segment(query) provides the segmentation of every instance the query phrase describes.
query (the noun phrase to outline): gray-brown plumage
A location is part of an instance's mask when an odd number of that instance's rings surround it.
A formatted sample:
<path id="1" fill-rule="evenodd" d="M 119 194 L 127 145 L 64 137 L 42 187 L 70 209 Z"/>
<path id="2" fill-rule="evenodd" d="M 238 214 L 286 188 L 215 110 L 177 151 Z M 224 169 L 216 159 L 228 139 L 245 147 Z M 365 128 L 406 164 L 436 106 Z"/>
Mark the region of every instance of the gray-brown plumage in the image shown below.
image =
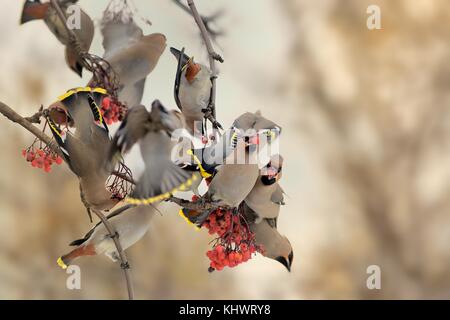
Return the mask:
<path id="1" fill-rule="evenodd" d="M 179 112 L 173 111 L 167 111 L 160 102 L 157 100 L 152 103 L 152 108 L 149 113 L 143 105 L 133 107 L 128 113 L 112 141 L 109 158 L 113 159 L 118 152 L 122 153 L 126 153 L 135 143 L 139 143 L 142 158 L 145 164 L 145 169 L 138 181 L 133 193 L 127 198 L 127 202 L 134 204 L 148 204 L 160 201 L 170 197 L 173 192 L 187 190 L 192 183 L 195 176 L 192 172 L 186 171 L 179 167 L 172 161 L 171 154 L 175 141 L 171 141 L 171 135 L 174 130 L 182 128 L 183 124 L 182 118 Z"/>
<path id="2" fill-rule="evenodd" d="M 50 30 L 61 43 L 66 47 L 65 52 L 66 63 L 71 69 L 81 77 L 83 68 L 82 63 L 73 42 L 70 41 L 70 37 L 63 23 L 59 17 L 55 8 L 48 2 L 42 3 L 38 0 L 34 1 L 26 0 L 23 9 L 21 19 L 21 24 L 37 19 L 43 19 Z M 81 49 L 86 52 L 88 52 L 92 42 L 94 34 L 94 23 L 87 13 L 80 9 L 80 28 L 74 28 L 73 31 L 80 42 Z M 65 14 L 69 6 L 75 5 L 78 0 L 59 0 L 58 3 Z"/>
<path id="3" fill-rule="evenodd" d="M 99 107 L 105 94 L 104 89 L 76 88 L 68 92 L 58 101 L 49 107 L 49 121 L 53 134 L 61 149 L 70 168 L 79 178 L 83 202 L 87 207 L 102 210 L 110 210 L 119 200 L 107 190 L 105 184 L 113 168 L 105 165 L 105 160 L 108 154 L 110 139 L 107 125 L 103 121 Z M 60 130 L 55 124 L 70 127 L 67 131 Z"/>
<path id="4" fill-rule="evenodd" d="M 220 206 L 227 206 L 233 208 L 237 208 L 240 204 L 246 198 L 253 188 L 259 176 L 259 162 L 258 155 L 259 131 L 279 128 L 275 123 L 265 118 L 259 113 L 251 113 L 249 112 L 242 115 L 234 121 L 233 128 L 241 132 L 235 150 L 226 158 L 225 163 L 217 168 L 217 172 L 209 185 L 207 193 L 203 197 L 205 200 L 214 202 Z M 200 213 L 188 210 L 182 211 L 190 221 L 201 226 L 210 213 L 208 211 Z"/>
<path id="5" fill-rule="evenodd" d="M 150 220 L 155 212 L 155 208 L 150 206 L 138 206 L 122 212 L 118 209 L 119 214 L 115 215 L 109 215 L 107 218 L 118 234 L 118 239 L 124 251 L 142 238 L 148 230 L 150 226 Z M 57 262 L 64 269 L 76 259 L 83 256 L 96 255 L 104 254 L 113 261 L 117 261 L 119 256 L 113 240 L 109 234 L 103 223 L 99 222 L 81 239 L 73 241 L 70 245 L 77 248 L 59 258 Z"/>
<path id="6" fill-rule="evenodd" d="M 174 48 L 170 48 L 171 53 L 176 57 L 179 62 L 179 66 L 177 69 L 175 83 L 174 93 L 177 104 L 186 119 L 187 128 L 191 134 L 194 133 L 195 124 L 201 124 L 204 117 L 204 112 L 209 104 L 212 85 L 211 80 L 211 72 L 207 66 L 197 63 L 195 63 L 193 57 L 191 59 L 185 54 Z"/>
<path id="7" fill-rule="evenodd" d="M 277 261 L 286 267 L 287 271 L 291 271 L 293 260 L 293 249 L 287 237 L 280 234 L 277 229 L 277 218 L 270 219 L 264 218 L 258 223 L 257 221 L 260 214 L 254 211 L 244 203 L 240 209 L 244 211 L 244 216 L 248 222 L 250 229 L 255 235 L 255 240 L 258 245 L 262 246 L 262 254 L 266 257 Z"/>
<path id="8" fill-rule="evenodd" d="M 124 103 L 130 108 L 141 103 L 142 97 L 147 76 L 152 72 L 159 60 L 166 47 L 166 39 L 163 34 L 157 33 L 144 36 L 141 28 L 135 23 L 131 17 L 127 20 L 112 18 L 105 14 L 102 21 L 101 31 L 103 38 L 103 46 L 105 50 L 104 57 L 111 65 L 120 80 L 120 86 L 118 94 L 119 100 Z"/>
<path id="9" fill-rule="evenodd" d="M 283 191 L 278 182 L 281 177 L 281 174 L 283 159 L 280 155 L 275 155 L 271 157 L 271 161 L 264 167 L 260 170 L 260 174 L 255 185 L 247 196 L 244 201 L 253 211 L 257 213 L 257 219 L 256 223 L 260 223 L 263 218 L 274 218 L 278 217 L 280 210 L 280 206 L 284 204 L 284 200 Z"/>

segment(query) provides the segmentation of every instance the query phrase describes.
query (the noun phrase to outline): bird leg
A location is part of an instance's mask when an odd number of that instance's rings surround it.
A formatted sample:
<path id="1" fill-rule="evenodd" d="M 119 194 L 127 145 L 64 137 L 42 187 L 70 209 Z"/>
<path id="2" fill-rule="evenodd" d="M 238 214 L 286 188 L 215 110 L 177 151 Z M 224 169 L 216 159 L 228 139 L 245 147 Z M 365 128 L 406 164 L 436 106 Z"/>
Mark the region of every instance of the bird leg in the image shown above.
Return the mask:
<path id="1" fill-rule="evenodd" d="M 214 114 L 215 104 L 211 100 L 207 108 L 202 109 L 202 111 L 204 114 L 205 119 L 209 120 L 212 124 L 215 129 L 223 129 L 222 125 L 216 120 L 213 114 Z"/>

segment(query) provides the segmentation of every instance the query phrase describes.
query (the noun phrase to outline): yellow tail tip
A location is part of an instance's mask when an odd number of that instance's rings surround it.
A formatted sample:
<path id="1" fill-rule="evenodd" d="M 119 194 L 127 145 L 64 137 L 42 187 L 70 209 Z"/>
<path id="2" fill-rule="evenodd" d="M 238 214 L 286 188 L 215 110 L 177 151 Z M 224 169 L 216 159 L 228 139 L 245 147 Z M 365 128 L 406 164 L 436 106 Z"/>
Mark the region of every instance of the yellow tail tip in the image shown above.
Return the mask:
<path id="1" fill-rule="evenodd" d="M 57 260 L 57 264 L 63 269 L 67 269 L 67 266 L 63 261 L 61 257 L 60 256 Z"/>
<path id="2" fill-rule="evenodd" d="M 184 215 L 183 209 L 180 209 L 179 214 L 187 223 L 193 226 L 194 226 L 195 230 L 198 231 L 200 230 L 200 227 L 199 227 L 195 224 L 191 222 L 185 214 Z"/>

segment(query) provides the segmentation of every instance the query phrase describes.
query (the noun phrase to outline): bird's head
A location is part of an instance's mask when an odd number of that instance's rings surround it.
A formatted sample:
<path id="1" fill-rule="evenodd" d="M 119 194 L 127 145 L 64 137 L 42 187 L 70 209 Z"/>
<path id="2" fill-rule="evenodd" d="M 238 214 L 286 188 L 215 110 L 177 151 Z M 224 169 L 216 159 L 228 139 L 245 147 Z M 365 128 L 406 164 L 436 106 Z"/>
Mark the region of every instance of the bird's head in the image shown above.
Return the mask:
<path id="1" fill-rule="evenodd" d="M 24 4 L 21 17 L 20 24 L 23 24 L 30 21 L 38 19 L 44 19 L 47 13 L 50 4 L 49 2 L 45 3 L 42 3 L 38 0 L 33 1 L 29 0 L 26 0 Z"/>
<path id="2" fill-rule="evenodd" d="M 286 267 L 286 268 L 290 273 L 293 260 L 293 252 L 292 248 L 291 248 L 289 253 L 287 254 L 281 255 L 275 258 L 275 260 L 281 263 L 282 265 Z"/>
<path id="3" fill-rule="evenodd" d="M 273 243 L 273 244 L 268 246 L 263 253 L 263 255 L 276 261 L 280 263 L 290 272 L 292 267 L 293 259 L 293 250 L 291 245 L 289 241 L 286 236 L 282 236 Z"/>
<path id="4" fill-rule="evenodd" d="M 194 57 L 191 57 L 185 66 L 185 73 L 184 75 L 186 79 L 189 83 L 192 83 L 195 79 L 201 70 L 201 65 L 194 62 Z"/>
<path id="5" fill-rule="evenodd" d="M 254 223 L 249 226 L 254 233 L 256 242 L 261 248 L 260 253 L 265 257 L 272 259 L 284 265 L 289 272 L 292 266 L 293 260 L 293 249 L 290 242 L 286 236 L 280 234 L 276 227 L 271 221 L 273 219 L 264 219 L 259 223 Z"/>
<path id="6" fill-rule="evenodd" d="M 179 62 L 178 65 L 177 76 L 177 78 L 179 73 L 182 73 L 188 82 L 191 83 L 193 82 L 200 71 L 201 69 L 201 65 L 194 62 L 194 57 L 190 57 L 184 53 L 184 47 L 181 51 L 175 48 L 171 47 L 170 50 L 171 52 Z"/>

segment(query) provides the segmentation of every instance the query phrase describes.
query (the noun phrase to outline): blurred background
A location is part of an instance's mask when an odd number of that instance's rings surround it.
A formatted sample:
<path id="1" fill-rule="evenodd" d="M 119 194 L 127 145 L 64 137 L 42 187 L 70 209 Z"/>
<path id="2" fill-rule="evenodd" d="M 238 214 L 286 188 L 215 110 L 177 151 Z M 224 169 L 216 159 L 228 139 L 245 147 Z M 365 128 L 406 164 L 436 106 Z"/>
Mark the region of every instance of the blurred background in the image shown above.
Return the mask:
<path id="1" fill-rule="evenodd" d="M 216 24 L 227 33 L 218 39 L 217 51 L 225 58 L 218 81 L 217 114 L 219 121 L 227 127 L 243 112 L 261 110 L 264 115 L 283 127 L 281 149 L 285 162 L 282 185 L 288 195 L 280 216 L 278 229 L 290 239 L 296 253 L 291 274 L 276 262 L 259 256 L 236 268 L 209 274 L 206 253 L 211 239 L 204 230 L 196 232 L 179 217 L 176 206 L 164 204 L 153 218 L 150 232 L 127 252 L 132 268 L 137 299 L 363 299 L 449 298 L 450 291 L 450 23 L 449 3 L 445 0 L 353 0 L 344 2 L 336 0 L 246 0 L 196 0 L 197 8 L 206 15 L 225 10 Z M 33 168 L 21 157 L 21 150 L 33 142 L 33 137 L 23 129 L 0 116 L 0 138 L 0 299 L 120 299 L 127 297 L 121 268 L 103 256 L 80 259 L 82 290 L 67 290 L 66 285 L 67 274 L 56 265 L 56 258 L 69 250 L 68 243 L 84 234 L 91 227 L 80 199 L 77 180 L 65 166 L 56 167 L 50 175 Z M 88 72 L 81 80 L 65 66 L 63 48 L 41 20 L 18 26 L 23 1 L 1 0 L 0 23 L 0 100 L 25 116 L 33 114 L 41 104 L 47 106 L 69 88 L 85 85 L 89 78 Z M 207 57 L 194 20 L 169 0 L 133 0 L 140 13 L 152 22 L 152 27 L 141 24 L 145 33 L 162 32 L 167 36 L 168 46 L 183 47 L 199 61 L 206 63 Z M 175 109 L 172 92 L 176 66 L 174 58 L 167 49 L 147 83 L 143 102 L 148 105 L 155 98 Z M 371 3 L 381 7 L 382 30 L 368 30 L 366 9 Z M 80 5 L 98 22 L 108 1 L 81 0 Z M 381 267 L 381 290 L 367 290 L 367 268 L 370 264 Z M 91 52 L 102 55 L 100 34 L 98 29 Z M 132 168 L 139 168 L 132 159 L 127 159 Z"/>

